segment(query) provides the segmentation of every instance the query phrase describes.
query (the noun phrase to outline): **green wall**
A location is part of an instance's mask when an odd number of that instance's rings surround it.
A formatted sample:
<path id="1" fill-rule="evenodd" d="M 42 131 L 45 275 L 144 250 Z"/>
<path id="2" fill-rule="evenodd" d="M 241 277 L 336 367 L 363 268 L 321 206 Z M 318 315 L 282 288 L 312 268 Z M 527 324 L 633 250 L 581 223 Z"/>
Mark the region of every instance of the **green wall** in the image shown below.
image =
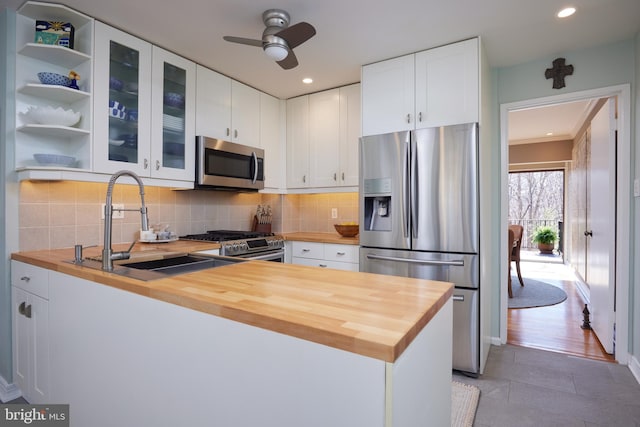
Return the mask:
<path id="1" fill-rule="evenodd" d="M 15 83 L 15 12 L 5 9 L 0 11 L 0 70 L 4 70 L 0 75 L 0 219 L 0 282 L 0 376 L 10 384 L 12 380 L 12 354 L 11 331 L 11 291 L 9 271 L 9 259 L 12 246 L 10 242 L 13 234 L 8 228 L 6 217 L 6 212 L 11 203 L 7 203 L 7 177 L 13 174 L 13 131 L 15 119 L 14 87 Z"/>
<path id="2" fill-rule="evenodd" d="M 511 67 L 497 68 L 497 103 L 495 107 L 498 115 L 502 104 L 517 102 L 557 95 L 625 84 L 631 84 L 631 118 L 631 180 L 636 174 L 635 170 L 640 170 L 640 161 L 637 148 L 638 142 L 637 137 L 640 118 L 636 108 L 640 95 L 636 85 L 640 78 L 636 65 L 640 60 L 640 34 L 631 39 L 607 45 L 566 52 L 559 52 L 555 55 Z M 637 236 L 630 244 L 631 255 L 629 276 L 634 282 L 630 285 L 631 291 L 629 329 L 630 351 L 636 359 L 640 358 L 640 331 L 633 328 L 633 324 L 640 321 L 640 269 L 634 272 L 634 265 L 640 265 L 640 238 L 639 231 L 634 229 L 634 224 L 640 224 L 640 203 L 638 197 L 631 202 L 630 225 L 631 236 Z M 574 66 L 574 73 L 566 78 L 566 87 L 561 89 L 553 89 L 551 80 L 547 80 L 544 76 L 545 69 L 550 68 L 553 60 L 558 57 L 563 57 Z M 500 314 L 496 308 L 492 326 L 495 337 L 499 336 Z M 500 169 L 496 168 L 496 182 L 501 182 Z M 492 235 L 499 235 L 499 228 L 492 233 Z M 500 144 L 498 137 L 496 144 Z"/>

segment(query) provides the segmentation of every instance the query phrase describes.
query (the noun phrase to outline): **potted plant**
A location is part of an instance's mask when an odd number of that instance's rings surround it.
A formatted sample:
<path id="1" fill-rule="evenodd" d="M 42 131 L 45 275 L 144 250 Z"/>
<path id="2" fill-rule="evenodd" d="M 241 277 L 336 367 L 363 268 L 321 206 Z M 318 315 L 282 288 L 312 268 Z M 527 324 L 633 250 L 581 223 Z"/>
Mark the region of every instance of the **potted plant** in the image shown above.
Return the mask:
<path id="1" fill-rule="evenodd" d="M 531 241 L 538 244 L 538 248 L 541 254 L 552 254 L 558 236 L 555 230 L 548 226 L 539 226 L 534 232 Z"/>

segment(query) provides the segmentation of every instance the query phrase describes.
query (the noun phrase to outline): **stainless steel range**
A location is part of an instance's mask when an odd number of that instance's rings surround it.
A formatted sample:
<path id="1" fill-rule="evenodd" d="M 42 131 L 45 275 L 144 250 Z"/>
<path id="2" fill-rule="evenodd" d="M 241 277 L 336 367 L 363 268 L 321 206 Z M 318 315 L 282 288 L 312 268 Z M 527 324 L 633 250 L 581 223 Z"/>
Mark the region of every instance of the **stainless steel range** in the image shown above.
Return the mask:
<path id="1" fill-rule="evenodd" d="M 180 236 L 181 240 L 203 241 L 221 243 L 220 255 L 224 256 L 239 257 L 254 260 L 264 260 L 278 262 L 284 262 L 284 240 L 282 236 L 271 233 L 248 231 L 226 230 L 212 230 L 205 233 Z"/>

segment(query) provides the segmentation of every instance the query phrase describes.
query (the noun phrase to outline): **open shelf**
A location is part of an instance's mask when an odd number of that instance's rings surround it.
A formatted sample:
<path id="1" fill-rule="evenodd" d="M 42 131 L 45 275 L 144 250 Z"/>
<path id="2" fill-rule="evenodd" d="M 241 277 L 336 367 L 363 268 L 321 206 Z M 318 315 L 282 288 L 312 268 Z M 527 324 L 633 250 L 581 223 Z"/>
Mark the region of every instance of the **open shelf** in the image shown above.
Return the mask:
<path id="1" fill-rule="evenodd" d="M 35 96 L 53 101 L 69 104 L 86 98 L 90 97 L 90 93 L 83 91 L 62 86 L 29 83 L 18 89 L 19 92 L 28 95 Z"/>

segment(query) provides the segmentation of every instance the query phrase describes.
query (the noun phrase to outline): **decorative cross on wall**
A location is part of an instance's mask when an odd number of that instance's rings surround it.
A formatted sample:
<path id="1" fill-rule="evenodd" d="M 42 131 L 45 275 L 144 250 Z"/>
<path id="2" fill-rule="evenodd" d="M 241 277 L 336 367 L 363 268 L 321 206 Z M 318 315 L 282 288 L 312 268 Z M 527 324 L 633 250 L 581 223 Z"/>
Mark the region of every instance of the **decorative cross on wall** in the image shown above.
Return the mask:
<path id="1" fill-rule="evenodd" d="M 552 63 L 554 67 L 546 69 L 545 74 L 546 79 L 553 78 L 553 89 L 559 89 L 565 87 L 565 77 L 573 74 L 574 69 L 573 65 L 565 65 L 565 58 L 556 58 Z"/>

